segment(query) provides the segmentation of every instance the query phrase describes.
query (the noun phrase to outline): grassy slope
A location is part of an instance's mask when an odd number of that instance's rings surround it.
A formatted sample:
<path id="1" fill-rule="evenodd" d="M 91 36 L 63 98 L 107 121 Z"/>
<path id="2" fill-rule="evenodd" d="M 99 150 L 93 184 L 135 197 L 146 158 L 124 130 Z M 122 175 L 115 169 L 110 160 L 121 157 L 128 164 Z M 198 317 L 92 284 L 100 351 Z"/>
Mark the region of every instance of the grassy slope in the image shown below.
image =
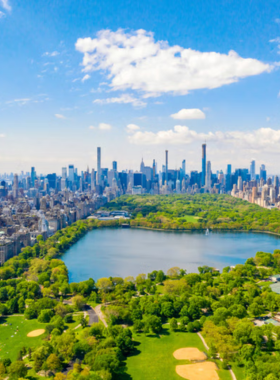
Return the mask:
<path id="1" fill-rule="evenodd" d="M 150 335 L 146 336 L 143 334 L 134 335 L 134 340 L 137 344 L 135 354 L 127 358 L 127 373 L 119 378 L 119 380 L 144 380 L 142 379 L 149 380 L 178 380 L 182 378 L 176 374 L 175 369 L 176 365 L 187 364 L 187 361 L 178 361 L 173 356 L 173 352 L 179 348 L 188 347 L 196 347 L 202 351 L 206 351 L 198 335 L 194 333 L 170 332 L 168 327 L 165 324 L 163 331 L 160 335 Z M 220 370 L 219 375 L 222 380 L 230 380 L 230 375 L 228 371 Z"/>
<path id="2" fill-rule="evenodd" d="M 12 317 L 0 318 L 0 359 L 5 358 L 10 358 L 12 361 L 17 359 L 17 355 L 23 347 L 30 348 L 28 347 L 35 348 L 40 345 L 41 345 L 44 335 L 37 337 L 27 337 L 28 333 L 34 330 L 41 329 L 45 328 L 46 324 L 40 323 L 36 320 L 25 320 L 25 318 L 21 316 L 10 316 Z M 78 318 L 74 317 L 74 322 L 70 324 L 66 324 L 65 328 L 68 329 L 68 328 L 72 329 L 79 324 Z M 4 324 L 8 324 L 8 326 L 4 326 Z M 18 326 L 18 332 L 16 331 Z"/>
<path id="3" fill-rule="evenodd" d="M 27 337 L 27 334 L 32 331 L 38 329 L 44 329 L 47 324 L 40 323 L 36 320 L 25 320 L 24 317 L 18 316 L 11 316 L 13 317 L 0 318 L 0 358 L 10 358 L 12 361 L 16 360 L 18 353 L 22 347 L 33 348 L 41 344 L 43 335 L 38 337 Z M 8 326 L 4 326 L 7 322 Z M 18 332 L 16 333 L 18 326 Z"/>

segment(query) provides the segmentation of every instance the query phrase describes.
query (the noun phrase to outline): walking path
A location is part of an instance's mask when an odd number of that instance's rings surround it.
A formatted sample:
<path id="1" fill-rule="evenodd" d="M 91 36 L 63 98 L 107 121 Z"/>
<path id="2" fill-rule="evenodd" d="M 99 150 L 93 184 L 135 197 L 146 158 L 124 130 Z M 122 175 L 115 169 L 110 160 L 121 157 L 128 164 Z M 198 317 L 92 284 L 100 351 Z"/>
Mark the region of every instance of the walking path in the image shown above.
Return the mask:
<path id="1" fill-rule="evenodd" d="M 197 334 L 200 338 L 203 344 L 207 351 L 208 349 L 209 351 L 209 348 L 205 340 L 202 335 L 201 335 L 198 331 Z M 231 368 L 230 367 L 228 368 L 232 378 L 232 380 L 237 380 L 235 375 Z M 219 360 L 222 360 L 220 357 Z"/>
<path id="2" fill-rule="evenodd" d="M 94 309 L 99 319 L 102 321 L 106 328 L 107 326 L 108 328 L 108 325 L 105 319 L 103 312 L 101 310 L 101 306 L 103 305 L 97 305 Z"/>

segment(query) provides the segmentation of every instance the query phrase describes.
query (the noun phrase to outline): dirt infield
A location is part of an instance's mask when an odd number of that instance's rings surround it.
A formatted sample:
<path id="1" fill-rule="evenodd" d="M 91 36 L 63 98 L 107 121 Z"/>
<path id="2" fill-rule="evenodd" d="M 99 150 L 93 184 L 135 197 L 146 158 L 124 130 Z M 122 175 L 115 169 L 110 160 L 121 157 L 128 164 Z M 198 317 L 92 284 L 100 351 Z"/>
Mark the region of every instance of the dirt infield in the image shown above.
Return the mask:
<path id="1" fill-rule="evenodd" d="M 28 337 L 36 337 L 41 335 L 45 333 L 45 329 L 37 329 L 39 330 L 34 330 L 28 333 L 27 336 Z"/>
<path id="2" fill-rule="evenodd" d="M 199 361 L 203 361 L 207 359 L 207 356 L 197 348 L 189 347 L 187 348 L 183 348 L 176 350 L 173 354 L 174 358 L 178 360 L 182 360 Z"/>
<path id="3" fill-rule="evenodd" d="M 218 369 L 215 363 L 211 362 L 203 362 L 201 363 L 185 365 L 180 365 L 176 366 L 176 373 L 180 376 L 185 379 L 192 380 L 219 380 L 219 375 L 218 377 L 217 369 Z"/>

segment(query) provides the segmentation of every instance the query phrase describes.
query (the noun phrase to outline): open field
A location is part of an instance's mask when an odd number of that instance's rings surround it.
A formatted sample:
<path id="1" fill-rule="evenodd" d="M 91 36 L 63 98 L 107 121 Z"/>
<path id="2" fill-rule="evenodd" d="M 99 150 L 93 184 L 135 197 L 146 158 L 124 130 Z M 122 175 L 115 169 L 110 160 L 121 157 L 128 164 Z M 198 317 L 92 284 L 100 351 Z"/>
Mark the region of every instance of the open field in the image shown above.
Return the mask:
<path id="1" fill-rule="evenodd" d="M 27 334 L 35 330 L 41 329 L 45 328 L 46 324 L 40 323 L 36 320 L 27 320 L 22 316 L 12 316 L 10 317 L 0 318 L 0 358 L 10 358 L 12 361 L 16 359 L 19 352 L 22 347 L 33 348 L 41 344 L 42 339 L 43 335 L 35 337 L 27 337 Z"/>
<path id="2" fill-rule="evenodd" d="M 181 348 L 190 347 L 198 348 L 200 351 L 205 352 L 205 349 L 198 335 L 194 333 L 170 332 L 169 327 L 164 324 L 163 331 L 158 335 L 154 335 L 150 334 L 146 336 L 143 334 L 134 334 L 133 338 L 136 344 L 135 354 L 127 358 L 127 373 L 120 375 L 119 380 L 166 380 L 164 379 L 175 380 L 183 379 L 176 372 L 176 366 L 178 365 L 191 364 L 191 362 L 186 360 L 176 360 L 173 355 L 173 352 Z M 222 380 L 230 380 L 231 378 L 229 372 L 225 370 L 219 370 L 218 372 Z"/>
<path id="3" fill-rule="evenodd" d="M 27 335 L 37 330 L 41 330 L 45 329 L 46 324 L 40 323 L 36 320 L 27 320 L 22 316 L 12 316 L 10 317 L 0 318 L 0 359 L 5 358 L 10 358 L 12 361 L 16 359 L 19 352 L 23 347 L 30 348 L 28 347 L 35 348 L 40 345 L 45 334 L 41 334 L 37 336 L 29 337 Z M 76 327 L 79 323 L 78 318 L 74 318 L 74 322 L 70 324 L 66 324 L 66 329 Z"/>
<path id="4" fill-rule="evenodd" d="M 219 380 L 218 371 L 217 373 L 218 368 L 215 363 L 211 362 L 203 362 L 201 363 L 192 364 L 186 365 L 180 365 L 176 366 L 176 371 L 179 376 L 185 379 L 192 380 Z"/>

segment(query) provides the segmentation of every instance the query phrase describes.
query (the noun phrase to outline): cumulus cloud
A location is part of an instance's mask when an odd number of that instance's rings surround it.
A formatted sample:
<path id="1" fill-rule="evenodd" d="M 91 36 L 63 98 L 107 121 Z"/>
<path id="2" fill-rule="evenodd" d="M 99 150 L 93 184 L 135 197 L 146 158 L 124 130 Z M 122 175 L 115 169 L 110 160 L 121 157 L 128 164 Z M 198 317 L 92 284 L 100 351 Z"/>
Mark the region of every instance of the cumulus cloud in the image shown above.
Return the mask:
<path id="1" fill-rule="evenodd" d="M 173 119 L 181 120 L 194 119 L 205 119 L 205 114 L 199 109 L 182 109 L 177 113 L 170 115 Z"/>
<path id="2" fill-rule="evenodd" d="M 109 124 L 105 123 L 99 123 L 98 127 L 93 126 L 89 126 L 89 129 L 94 130 L 94 129 L 105 130 L 111 130 L 112 128 L 113 127 Z"/>
<path id="3" fill-rule="evenodd" d="M 93 101 L 93 103 L 102 104 L 113 104 L 111 103 L 126 104 L 130 103 L 135 107 L 145 107 L 147 103 L 128 94 L 124 94 L 119 97 L 108 98 L 104 99 L 97 99 Z"/>
<path id="4" fill-rule="evenodd" d="M 280 146 L 280 130 L 276 130 L 269 128 L 262 128 L 250 131 L 234 131 L 224 132 L 220 131 L 204 133 L 199 133 L 193 130 L 191 130 L 186 126 L 176 125 L 173 129 L 155 132 L 145 131 L 137 131 L 128 137 L 130 143 L 141 145 L 179 145 L 190 144 L 196 142 L 209 142 L 234 145 L 237 147 L 259 150 L 266 150 L 270 151 L 275 150 L 279 150 Z"/>
<path id="5" fill-rule="evenodd" d="M 86 80 L 90 79 L 90 75 L 86 74 L 81 80 L 83 82 L 87 81 Z"/>
<path id="6" fill-rule="evenodd" d="M 60 114 L 55 114 L 55 117 L 59 119 L 66 119 L 66 117 L 64 115 Z"/>
<path id="7" fill-rule="evenodd" d="M 130 125 L 127 125 L 126 129 L 127 133 L 133 133 L 140 129 L 141 128 L 137 125 L 133 124 L 128 124 Z"/>
<path id="8" fill-rule="evenodd" d="M 236 52 L 230 51 L 227 55 L 215 52 L 202 52 L 176 45 L 171 47 L 166 41 L 155 41 L 153 33 L 141 29 L 130 33 L 120 29 L 115 32 L 108 30 L 99 31 L 96 38 L 79 38 L 75 45 L 76 49 L 83 54 L 83 72 L 89 72 L 97 70 L 107 73 L 109 84 L 114 90 L 124 90 L 129 88 L 135 90 L 143 91 L 146 97 L 168 93 L 184 95 L 192 90 L 201 89 L 212 89 L 236 82 L 242 78 L 272 71 L 273 66 L 251 58 L 242 58 Z"/>
<path id="9" fill-rule="evenodd" d="M 42 57 L 43 56 L 45 56 L 54 57 L 60 54 L 59 52 L 55 51 L 51 52 L 47 52 L 43 53 Z"/>
<path id="10" fill-rule="evenodd" d="M 277 44 L 277 47 L 279 50 L 278 54 L 280 51 L 280 37 L 275 37 L 277 38 L 272 39 L 268 42 Z"/>
<path id="11" fill-rule="evenodd" d="M 10 5 L 8 0 L 0 0 L 0 5 L 5 9 L 8 11 L 11 11 L 12 9 Z"/>
<path id="12" fill-rule="evenodd" d="M 7 17 L 6 16 L 6 14 L 4 12 L 0 11 L 0 19 L 3 18 Z"/>

